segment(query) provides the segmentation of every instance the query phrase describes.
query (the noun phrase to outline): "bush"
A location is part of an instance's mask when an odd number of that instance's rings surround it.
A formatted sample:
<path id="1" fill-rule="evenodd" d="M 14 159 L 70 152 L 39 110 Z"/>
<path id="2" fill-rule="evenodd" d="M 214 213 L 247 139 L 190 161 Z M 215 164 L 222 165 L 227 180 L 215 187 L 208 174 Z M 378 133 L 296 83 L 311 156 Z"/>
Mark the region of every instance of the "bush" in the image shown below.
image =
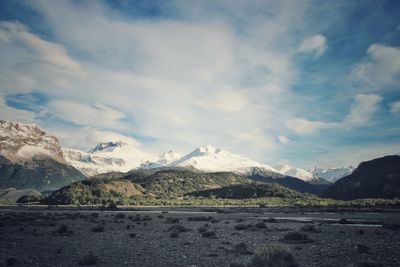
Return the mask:
<path id="1" fill-rule="evenodd" d="M 126 215 L 123 213 L 118 213 L 118 215 L 117 213 L 115 217 L 119 219 L 121 219 L 125 218 Z"/>
<path id="2" fill-rule="evenodd" d="M 100 225 L 96 226 L 95 226 L 91 228 L 91 232 L 104 232 L 105 229 L 104 226 Z"/>
<path id="3" fill-rule="evenodd" d="M 259 229 L 267 229 L 267 227 L 265 223 L 263 222 L 258 222 L 260 223 L 256 223 L 254 226 Z"/>
<path id="4" fill-rule="evenodd" d="M 234 226 L 234 229 L 237 230 L 246 230 L 250 228 L 251 227 L 253 226 L 249 224 L 238 224 Z"/>
<path id="5" fill-rule="evenodd" d="M 215 231 L 211 230 L 206 230 L 208 231 L 205 231 L 201 233 L 203 237 L 210 238 L 216 237 L 216 235 Z"/>
<path id="6" fill-rule="evenodd" d="M 68 226 L 64 224 L 62 224 L 58 227 L 57 232 L 57 233 L 62 234 L 67 232 L 68 228 Z"/>
<path id="7" fill-rule="evenodd" d="M 79 265 L 93 265 L 97 264 L 98 260 L 98 257 L 96 256 L 91 252 L 89 252 L 89 254 L 82 257 L 81 258 L 79 261 Z"/>
<path id="8" fill-rule="evenodd" d="M 317 232 L 317 230 L 314 225 L 308 224 L 307 225 L 303 225 L 300 229 L 301 231 L 306 232 L 313 232 L 313 233 Z"/>
<path id="9" fill-rule="evenodd" d="M 236 253 L 243 255 L 246 255 L 253 254 L 250 250 L 249 252 L 247 245 L 244 243 L 243 242 L 236 244 L 234 247 L 233 252 Z"/>
<path id="10" fill-rule="evenodd" d="M 357 249 L 358 253 L 367 253 L 370 249 L 371 248 L 367 246 L 362 244 L 357 244 Z"/>
<path id="11" fill-rule="evenodd" d="M 270 218 L 264 220 L 265 222 L 272 223 L 278 223 L 278 220 L 272 217 L 268 217 Z"/>
<path id="12" fill-rule="evenodd" d="M 398 223 L 384 223 L 383 226 L 386 230 L 387 229 L 396 231 L 400 229 L 400 224 Z"/>
<path id="13" fill-rule="evenodd" d="M 165 219 L 165 223 L 168 224 L 175 223 L 179 223 L 180 220 L 177 218 L 168 217 Z"/>
<path id="14" fill-rule="evenodd" d="M 9 266 L 16 266 L 18 261 L 17 260 L 17 259 L 13 257 L 10 257 L 6 259 L 6 265 Z"/>
<path id="15" fill-rule="evenodd" d="M 294 232 L 290 232 L 285 235 L 282 240 L 283 241 L 290 243 L 307 243 L 312 242 L 312 240 L 308 238 L 307 234 L 296 231 L 292 231 Z"/>
<path id="16" fill-rule="evenodd" d="M 132 238 L 136 237 L 136 234 L 135 233 L 131 233 L 130 232 L 129 237 Z"/>
<path id="17" fill-rule="evenodd" d="M 272 246 L 263 247 L 256 250 L 255 254 L 248 265 L 250 267 L 264 267 L 262 266 L 271 267 L 297 267 L 298 265 L 295 260 L 291 253 L 286 249 L 282 247 L 274 245 L 270 245 Z"/>
<path id="18" fill-rule="evenodd" d="M 367 261 L 369 262 L 360 262 L 353 265 L 355 267 L 383 267 L 383 265 L 379 263 L 371 262 Z"/>
<path id="19" fill-rule="evenodd" d="M 175 224 L 177 225 L 173 225 L 169 227 L 168 232 L 176 232 L 180 233 L 181 232 L 186 232 L 190 230 L 185 227 L 179 224 Z"/>
<path id="20" fill-rule="evenodd" d="M 188 217 L 187 220 L 190 221 L 210 221 L 214 219 L 214 217 L 210 216 L 195 216 L 191 217 Z"/>

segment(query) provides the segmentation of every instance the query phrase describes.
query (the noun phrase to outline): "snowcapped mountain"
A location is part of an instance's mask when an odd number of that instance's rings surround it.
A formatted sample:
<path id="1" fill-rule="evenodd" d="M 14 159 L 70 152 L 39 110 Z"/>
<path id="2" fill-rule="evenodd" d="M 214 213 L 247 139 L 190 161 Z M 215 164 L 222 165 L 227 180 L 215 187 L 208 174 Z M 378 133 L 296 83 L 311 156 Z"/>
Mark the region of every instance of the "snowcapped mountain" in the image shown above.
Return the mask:
<path id="1" fill-rule="evenodd" d="M 294 177 L 298 178 L 304 181 L 309 182 L 313 181 L 318 180 L 318 177 L 317 177 L 313 174 L 310 172 L 300 168 L 296 168 L 291 166 L 287 164 L 283 164 L 285 165 L 280 165 L 274 166 L 274 168 L 283 174 Z"/>
<path id="2" fill-rule="evenodd" d="M 180 155 L 172 151 L 165 152 L 159 156 L 145 153 L 136 148 L 134 145 L 126 142 L 119 141 L 115 142 L 111 142 L 101 143 L 87 152 L 73 149 L 63 149 L 64 154 L 67 161 L 69 163 L 86 175 L 91 176 L 102 173 L 113 172 L 127 172 L 136 169 L 149 169 L 163 167 L 180 158 Z"/>
<path id="3" fill-rule="evenodd" d="M 329 168 L 327 169 L 318 167 L 314 167 L 310 172 L 316 176 L 331 182 L 335 182 L 341 178 L 351 174 L 355 168 L 352 166 L 346 166 L 348 167 L 334 168 Z"/>
<path id="4" fill-rule="evenodd" d="M 224 150 L 215 148 L 211 145 L 205 145 L 207 146 L 200 147 L 196 149 L 192 152 L 185 156 L 171 163 L 166 167 L 177 167 L 193 169 L 201 171 L 210 172 L 219 172 L 226 171 L 245 174 L 253 172 L 255 168 L 269 172 L 276 173 L 280 173 L 272 167 L 268 165 L 264 164 L 258 162 Z"/>
<path id="5" fill-rule="evenodd" d="M 169 150 L 171 151 L 165 152 L 161 155 L 159 157 L 156 161 L 151 161 L 149 160 L 143 163 L 140 167 L 140 169 L 148 169 L 159 168 L 164 167 L 178 160 L 182 157 L 180 154 L 173 152 L 175 151 Z"/>
<path id="6" fill-rule="evenodd" d="M 48 135 L 35 124 L 23 124 L 6 121 L 0 121 L 0 189 L 12 188 L 21 189 L 52 190 L 57 189 L 72 182 L 81 180 L 86 178 L 77 170 L 66 163 L 62 150 L 56 137 Z"/>
<path id="7" fill-rule="evenodd" d="M 114 142 L 101 143 L 99 144 L 88 152 L 72 149 L 63 149 L 66 160 L 69 163 L 86 175 L 89 176 L 95 175 L 101 173 L 116 171 L 117 172 L 126 172 L 139 167 L 146 161 L 157 161 L 157 156 L 145 153 L 139 150 L 132 144 L 126 142 L 118 141 Z"/>
<path id="8" fill-rule="evenodd" d="M 39 158 L 50 158 L 61 163 L 65 163 L 62 151 L 57 138 L 53 136 L 49 136 L 36 125 L 34 124 L 23 124 L 6 121 L 0 121 L 0 154 L 12 162 L 17 163 L 21 163 L 31 161 L 34 157 Z"/>

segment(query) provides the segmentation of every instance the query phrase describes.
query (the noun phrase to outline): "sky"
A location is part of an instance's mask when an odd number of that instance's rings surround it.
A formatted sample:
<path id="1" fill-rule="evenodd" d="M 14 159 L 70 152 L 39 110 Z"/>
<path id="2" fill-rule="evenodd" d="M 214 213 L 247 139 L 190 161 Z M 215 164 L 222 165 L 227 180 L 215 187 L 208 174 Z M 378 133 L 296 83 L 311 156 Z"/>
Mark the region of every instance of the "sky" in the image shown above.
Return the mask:
<path id="1" fill-rule="evenodd" d="M 54 1 L 36 0 L 20 1 L 2 0 L 0 6 L 0 119 L 37 124 L 49 133 L 57 136 L 64 147 L 87 150 L 97 143 L 122 139 L 131 141 L 144 152 L 157 153 L 171 149 L 184 155 L 197 147 L 208 144 L 270 164 L 289 164 L 304 168 L 316 166 L 335 167 L 357 163 L 384 155 L 400 154 L 400 1 L 350 0 L 236 1 L 201 0 L 161 1 Z"/>

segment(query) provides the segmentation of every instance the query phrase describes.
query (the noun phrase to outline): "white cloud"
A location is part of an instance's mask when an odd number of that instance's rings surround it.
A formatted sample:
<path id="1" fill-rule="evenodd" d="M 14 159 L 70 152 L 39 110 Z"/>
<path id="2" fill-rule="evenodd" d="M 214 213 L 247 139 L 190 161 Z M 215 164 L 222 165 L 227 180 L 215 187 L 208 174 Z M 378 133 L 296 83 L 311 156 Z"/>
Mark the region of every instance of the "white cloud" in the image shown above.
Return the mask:
<path id="1" fill-rule="evenodd" d="M 320 130 L 330 128 L 338 125 L 337 123 L 333 122 L 313 121 L 303 118 L 293 118 L 295 119 L 291 119 L 286 122 L 286 126 L 289 130 L 290 129 L 299 134 L 311 134 L 319 132 Z"/>
<path id="2" fill-rule="evenodd" d="M 100 104 L 87 105 L 82 103 L 75 102 L 63 100 L 53 100 L 49 104 L 50 109 L 60 118 L 78 125 L 87 126 L 91 126 L 109 128 L 114 127 L 116 128 L 121 127 L 124 125 L 119 121 L 125 118 L 124 113 L 104 105 Z"/>
<path id="3" fill-rule="evenodd" d="M 242 110 L 249 102 L 247 95 L 242 92 L 238 91 L 223 91 L 214 94 L 202 97 L 194 103 L 203 108 L 207 109 L 216 110 L 220 110 L 230 112 L 237 112 Z"/>
<path id="4" fill-rule="evenodd" d="M 397 101 L 390 104 L 390 110 L 393 114 L 398 115 L 400 115 L 400 101 Z"/>
<path id="5" fill-rule="evenodd" d="M 327 49 L 327 43 L 326 38 L 322 35 L 316 35 L 304 39 L 300 45 L 298 49 L 299 52 L 304 53 L 312 53 L 315 59 L 320 57 L 324 54 Z"/>
<path id="6" fill-rule="evenodd" d="M 374 90 L 381 90 L 387 87 L 399 85 L 400 81 L 400 48 L 386 46 L 379 44 L 372 44 L 367 51 L 368 57 L 365 61 L 354 66 L 351 75 L 351 79 L 362 84 L 362 85 Z"/>
<path id="7" fill-rule="evenodd" d="M 35 113 L 33 112 L 28 111 L 14 108 L 7 105 L 5 100 L 3 96 L 0 91 L 0 120 L 6 120 L 24 123 L 30 123 L 34 122 L 35 117 Z"/>
<path id="8" fill-rule="evenodd" d="M 93 144 L 93 145 L 104 142 L 115 142 L 122 141 L 137 147 L 141 146 L 141 143 L 139 142 L 134 138 L 130 136 L 124 135 L 118 133 L 106 131 L 101 131 L 97 129 L 91 129 L 85 138 L 86 144 Z"/>
<path id="9" fill-rule="evenodd" d="M 335 128 L 339 129 L 350 128 L 361 126 L 368 124 L 371 120 L 373 116 L 379 109 L 379 104 L 382 100 L 382 97 L 376 94 L 359 94 L 354 97 L 354 101 L 351 106 L 350 111 L 342 121 L 332 122 L 316 121 L 312 121 L 305 118 L 293 118 L 286 121 L 286 127 L 301 135 L 318 133 L 320 131 L 324 129 Z"/>
<path id="10" fill-rule="evenodd" d="M 282 135 L 278 136 L 278 138 L 279 142 L 285 145 L 289 143 L 290 141 L 290 139 L 284 136 L 280 136 Z"/>
<path id="11" fill-rule="evenodd" d="M 360 94 L 355 96 L 354 102 L 349 113 L 344 120 L 344 125 L 362 125 L 368 123 L 372 117 L 378 109 L 378 104 L 382 101 L 382 97 L 378 95 L 374 94 Z"/>
<path id="12" fill-rule="evenodd" d="M 70 72 L 78 74 L 82 74 L 81 69 L 79 63 L 69 57 L 64 47 L 60 45 L 46 41 L 29 32 L 27 28 L 23 25 L 19 23 L 15 22 L 8 22 L 2 21 L 0 24 L 0 42 L 8 44 L 12 44 L 21 45 L 28 49 L 31 55 L 35 56 L 37 61 L 43 61 L 50 64 L 54 67 L 58 67 Z"/>

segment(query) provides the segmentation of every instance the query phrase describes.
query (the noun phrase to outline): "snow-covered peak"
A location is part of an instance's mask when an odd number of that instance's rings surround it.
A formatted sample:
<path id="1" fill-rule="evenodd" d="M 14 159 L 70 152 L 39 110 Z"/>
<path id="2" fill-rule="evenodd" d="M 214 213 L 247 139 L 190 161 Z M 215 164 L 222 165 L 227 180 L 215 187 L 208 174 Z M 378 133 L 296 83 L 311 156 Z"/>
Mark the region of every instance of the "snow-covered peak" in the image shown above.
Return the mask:
<path id="1" fill-rule="evenodd" d="M 333 168 L 327 168 L 315 167 L 309 171 L 311 172 L 311 173 L 318 177 L 326 180 L 331 182 L 335 182 L 341 178 L 351 174 L 354 170 L 355 168 L 352 166 L 345 166 L 347 167 Z"/>
<path id="2" fill-rule="evenodd" d="M 236 172 L 245 172 L 245 170 L 256 167 L 265 169 L 269 171 L 279 173 L 279 172 L 270 166 L 244 157 L 221 149 L 215 148 L 212 144 L 197 148 L 197 149 L 176 161 L 168 165 L 168 167 L 179 167 L 195 169 L 197 170 L 211 172 L 227 171 Z"/>
<path id="3" fill-rule="evenodd" d="M 96 174 L 116 171 L 117 172 L 126 172 L 140 167 L 146 162 L 152 162 L 158 160 L 158 157 L 141 151 L 132 143 L 121 141 L 113 141 L 109 142 L 100 143 L 87 152 L 71 149 L 64 149 L 65 159 L 72 165 L 83 173 L 88 176 L 96 175 Z"/>
<path id="4" fill-rule="evenodd" d="M 177 153 L 172 150 L 167 151 L 169 152 L 164 152 L 161 156 L 160 154 L 159 161 L 164 164 L 166 164 L 165 165 L 173 162 L 180 159 L 182 157 L 181 155 Z"/>
<path id="5" fill-rule="evenodd" d="M 274 166 L 275 169 L 284 174 L 290 176 L 298 178 L 305 181 L 310 181 L 315 180 L 318 178 L 315 176 L 310 172 L 306 170 L 300 168 L 296 168 L 287 164 L 283 164 L 285 165 L 280 165 Z"/>
<path id="6" fill-rule="evenodd" d="M 41 157 L 50 158 L 63 163 L 65 162 L 62 151 L 57 138 L 53 136 L 48 135 L 35 124 L 24 124 L 7 121 L 0 121 L 0 155 L 5 157 L 14 162 L 23 162 L 32 160 L 33 157 Z"/>

